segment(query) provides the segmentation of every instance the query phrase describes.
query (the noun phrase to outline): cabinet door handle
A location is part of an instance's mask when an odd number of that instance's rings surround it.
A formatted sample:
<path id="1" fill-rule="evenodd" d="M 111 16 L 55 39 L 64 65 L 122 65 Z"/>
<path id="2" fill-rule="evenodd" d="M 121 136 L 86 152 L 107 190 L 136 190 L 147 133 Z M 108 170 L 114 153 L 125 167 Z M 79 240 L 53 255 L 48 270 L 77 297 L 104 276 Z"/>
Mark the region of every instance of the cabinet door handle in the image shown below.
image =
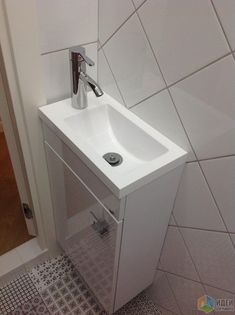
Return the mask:
<path id="1" fill-rule="evenodd" d="M 101 220 L 97 218 L 97 216 L 92 212 L 94 211 L 90 211 L 91 214 L 95 220 L 92 225 L 93 229 L 102 237 L 106 234 L 108 233 L 109 229 L 109 225 L 107 221 L 105 219 Z"/>

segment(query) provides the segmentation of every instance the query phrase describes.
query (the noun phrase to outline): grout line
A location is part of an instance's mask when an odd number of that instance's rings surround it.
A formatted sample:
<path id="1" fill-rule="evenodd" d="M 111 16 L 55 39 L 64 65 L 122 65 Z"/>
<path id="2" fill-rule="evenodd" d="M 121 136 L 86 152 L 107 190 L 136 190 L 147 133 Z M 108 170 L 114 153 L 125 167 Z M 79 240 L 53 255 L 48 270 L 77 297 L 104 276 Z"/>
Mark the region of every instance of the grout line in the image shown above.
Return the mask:
<path id="1" fill-rule="evenodd" d="M 177 305 L 179 310 L 182 315 L 183 313 L 183 312 L 181 308 L 179 302 L 178 304 L 178 299 L 177 299 L 174 291 L 172 287 L 169 279 L 166 272 L 164 270 L 164 276 L 165 276 L 171 291 L 174 297 L 176 304 Z"/>
<path id="2" fill-rule="evenodd" d="M 200 160 L 198 163 L 202 173 L 206 182 L 210 192 L 212 196 L 216 206 L 218 210 L 218 212 L 224 225 L 229 236 L 231 242 L 234 248 L 235 248 L 232 238 L 230 234 L 226 223 L 224 219 L 219 206 L 217 202 L 210 186 L 203 169 L 201 165 Z"/>
<path id="3" fill-rule="evenodd" d="M 215 14 L 217 18 L 219 24 L 222 30 L 222 32 L 224 36 L 226 41 L 229 48 L 232 53 L 232 56 L 235 62 L 235 55 L 233 53 L 233 49 L 230 43 L 227 35 L 223 26 L 222 22 L 215 6 L 212 0 L 210 1 Z"/>
<path id="4" fill-rule="evenodd" d="M 183 278 L 183 279 L 197 283 L 205 286 L 209 286 L 209 287 L 223 291 L 224 291 L 233 295 L 235 294 L 235 292 L 233 292 L 223 288 L 217 287 L 208 283 L 202 282 L 192 279 L 189 278 L 182 275 L 177 274 L 160 268 L 157 269 L 159 270 L 166 273 L 167 274 L 173 275 L 179 278 Z"/>
<path id="5" fill-rule="evenodd" d="M 235 154 L 230 154 L 228 155 L 224 155 L 215 157 L 200 159 L 198 159 L 198 162 L 200 162 L 214 160 L 225 158 L 235 157 Z"/>
<path id="6" fill-rule="evenodd" d="M 192 152 L 196 158 L 197 161 L 198 159 L 198 158 L 195 150 L 192 144 L 189 136 L 184 125 L 181 117 L 179 113 L 176 105 L 170 90 L 167 86 L 167 88 L 168 92 L 171 100 L 175 109 L 176 113 L 181 124 L 185 134 L 190 146 Z"/>
<path id="7" fill-rule="evenodd" d="M 199 161 L 196 159 L 194 160 L 186 161 L 186 164 L 195 163 Z"/>
<path id="8" fill-rule="evenodd" d="M 219 15 L 215 6 L 212 0 L 210 0 L 210 2 L 216 17 L 221 28 L 223 34 L 225 38 L 227 44 L 231 52 L 232 52 L 232 48 L 229 41 L 226 33 L 222 23 L 220 19 Z"/>
<path id="9" fill-rule="evenodd" d="M 187 244 L 185 240 L 182 232 L 180 228 L 178 226 L 177 228 L 182 238 L 183 242 L 190 257 L 194 267 L 197 275 L 201 283 L 202 283 L 202 279 L 197 266 L 194 260 L 188 245 Z M 203 285 L 204 291 L 205 289 Z"/>
<path id="10" fill-rule="evenodd" d="M 195 74 L 196 74 L 202 70 L 203 70 L 208 67 L 225 58 L 229 56 L 230 55 L 232 55 L 232 52 L 227 52 L 227 53 L 219 57 L 205 65 L 201 67 L 187 75 L 176 81 L 166 86 L 169 88 L 170 88 L 184 80 L 189 78 Z"/>
<path id="11" fill-rule="evenodd" d="M 148 96 L 143 99 L 135 104 L 130 106 L 129 109 L 131 109 L 139 105 L 152 97 L 162 92 L 167 90 L 167 87 L 165 87 L 161 89 L 160 90 L 155 92 Z"/>
<path id="12" fill-rule="evenodd" d="M 138 17 L 138 18 L 143 30 L 149 45 L 154 58 L 156 62 L 160 72 L 163 80 L 165 84 L 165 87 L 167 87 L 167 83 L 164 76 L 161 68 L 157 59 L 157 56 L 156 56 L 150 40 L 148 36 L 142 21 L 139 15 L 139 13 L 137 10 L 136 13 Z M 132 1 L 133 3 L 133 0 Z"/>
<path id="13" fill-rule="evenodd" d="M 136 11 L 141 7 L 143 6 L 146 1 L 147 3 L 147 0 L 145 0 L 138 6 L 136 6 L 133 0 L 132 0 L 133 4 L 136 9 Z"/>
<path id="14" fill-rule="evenodd" d="M 72 47 L 74 46 L 69 46 L 71 47 L 68 47 L 60 49 L 50 51 L 41 53 L 40 55 L 42 56 L 47 55 L 49 54 L 58 52 L 67 50 L 71 48 Z M 87 42 L 79 44 L 80 46 L 84 46 L 92 44 L 98 43 L 98 40 L 95 41 Z"/>
<path id="15" fill-rule="evenodd" d="M 157 94 L 166 90 L 170 90 L 168 89 L 176 85 L 182 81 L 192 76 L 198 72 L 205 69 L 206 68 L 223 59 L 224 58 L 225 58 L 232 54 L 233 53 L 229 52 L 206 65 L 184 77 L 180 79 L 169 85 L 167 85 L 167 84 L 162 73 L 160 66 L 159 65 L 159 69 L 162 75 L 164 81 L 166 85 L 167 86 L 162 89 L 139 101 L 135 104 L 129 107 L 129 109 L 134 107 L 140 104 L 146 100 L 152 97 L 153 96 L 157 95 Z M 155 55 L 154 53 L 155 61 L 156 59 Z M 169 94 L 171 93 L 170 91 Z M 175 106 L 174 102 L 173 103 Z M 178 115 L 179 117 L 179 114 Z M 196 157 L 196 154 L 195 155 Z"/>
<path id="16" fill-rule="evenodd" d="M 136 12 L 136 10 L 134 10 L 125 20 L 108 38 L 104 41 L 105 42 L 101 44 L 101 48 L 102 48 L 108 43 L 111 38 L 113 38 L 113 37 L 124 25 Z"/>
<path id="17" fill-rule="evenodd" d="M 117 82 L 116 78 L 113 72 L 107 57 L 103 48 L 101 46 L 101 49 L 104 55 L 105 59 L 112 74 L 114 81 L 119 92 L 122 99 L 123 103 L 126 108 L 128 108 L 123 96 L 119 86 Z"/>
<path id="18" fill-rule="evenodd" d="M 133 1 L 132 0 L 133 7 L 134 5 L 134 10 L 125 20 L 111 35 L 107 38 L 101 46 L 102 49 L 103 47 L 103 46 L 107 44 L 107 43 L 121 28 L 136 12 L 137 14 L 137 10 L 144 5 L 144 3 L 148 0 L 144 0 L 144 2 L 137 7 L 135 5 Z"/>
<path id="19" fill-rule="evenodd" d="M 188 226 L 179 225 L 176 220 L 176 225 L 171 224 L 168 226 L 176 227 L 176 226 L 183 229 L 189 229 L 201 231 L 210 232 L 220 233 L 227 234 L 235 234 L 235 232 L 230 232 L 219 230 L 213 230 L 204 228 L 200 228 L 196 227 Z"/>

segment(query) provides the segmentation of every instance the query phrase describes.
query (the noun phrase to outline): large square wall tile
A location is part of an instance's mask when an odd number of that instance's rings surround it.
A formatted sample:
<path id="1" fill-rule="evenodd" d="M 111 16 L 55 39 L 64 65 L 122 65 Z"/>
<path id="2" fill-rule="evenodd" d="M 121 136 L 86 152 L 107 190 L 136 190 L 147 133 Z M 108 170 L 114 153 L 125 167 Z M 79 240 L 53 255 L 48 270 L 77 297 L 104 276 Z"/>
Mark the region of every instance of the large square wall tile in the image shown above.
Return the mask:
<path id="1" fill-rule="evenodd" d="M 162 89 L 165 85 L 158 67 L 153 55 L 146 37 L 139 21 L 139 20 L 135 13 L 114 36 L 103 47 L 104 51 L 125 101 L 128 107 L 130 107 L 135 104 L 154 93 Z"/>
<path id="2" fill-rule="evenodd" d="M 235 292 L 235 250 L 228 234 L 224 233 L 216 232 L 212 232 L 199 230 L 189 229 L 181 229 L 185 240 L 195 263 L 200 276 L 203 283 L 233 292 Z"/>
<path id="3" fill-rule="evenodd" d="M 147 290 L 146 293 L 148 294 L 155 304 L 159 305 L 175 313 L 179 314 L 180 312 L 174 296 L 171 288 L 170 287 L 169 282 L 164 272 L 158 270 L 156 273 L 153 283 Z M 164 311 L 163 314 L 165 314 Z"/>
<path id="4" fill-rule="evenodd" d="M 229 231 L 235 233 L 235 156 L 233 157 L 228 157 L 210 160 L 200 162 L 206 177 L 216 201 L 219 207 L 224 220 Z"/>
<path id="5" fill-rule="evenodd" d="M 212 7 L 210 1 L 200 0 L 179 0 L 175 1 L 169 0 L 148 0 L 139 10 L 140 16 L 159 62 L 166 80 L 170 84 L 195 71 L 227 53 L 229 49 L 222 31 Z"/>
<path id="6" fill-rule="evenodd" d="M 121 0 L 101 0 L 103 1 L 99 1 L 99 39 L 101 43 L 101 45 L 105 42 L 128 17 L 134 10 L 135 9 L 131 0 L 119 1 Z"/>
<path id="7" fill-rule="evenodd" d="M 184 276 L 184 277 L 199 281 L 197 273 L 190 256 L 186 247 L 183 239 L 177 227 L 169 226 L 160 258 L 161 268 L 169 272 Z"/>
<path id="8" fill-rule="evenodd" d="M 193 281 L 189 280 L 170 274 L 166 273 L 169 280 L 172 289 L 176 298 L 178 304 L 181 310 L 183 315 L 196 314 L 197 314 L 197 299 L 203 295 L 205 294 L 204 288 L 203 288 L 201 284 Z"/>
<path id="9" fill-rule="evenodd" d="M 205 179 L 199 166 L 197 162 L 189 163 L 185 166 L 181 180 L 177 194 L 173 211 L 176 220 L 178 225 L 181 226 L 191 227 L 204 229 L 215 230 L 220 230 L 225 231 L 226 229 L 221 218 L 217 207 L 214 201 Z"/>
<path id="10" fill-rule="evenodd" d="M 199 159 L 215 157 L 235 154 L 235 90 L 234 86 L 235 78 L 235 62 L 232 56 L 228 56 L 175 85 L 171 89 L 173 98 L 189 137 Z"/>

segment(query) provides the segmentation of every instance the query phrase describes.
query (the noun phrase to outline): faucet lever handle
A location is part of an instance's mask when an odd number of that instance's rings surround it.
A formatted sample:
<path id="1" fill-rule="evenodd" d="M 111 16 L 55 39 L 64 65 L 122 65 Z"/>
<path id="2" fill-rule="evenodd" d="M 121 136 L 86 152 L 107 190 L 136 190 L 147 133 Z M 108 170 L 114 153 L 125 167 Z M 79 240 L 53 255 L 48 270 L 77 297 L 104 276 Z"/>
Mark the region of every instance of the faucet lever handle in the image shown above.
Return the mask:
<path id="1" fill-rule="evenodd" d="M 90 66 L 94 66 L 95 63 L 85 54 L 85 48 L 81 46 L 76 46 L 71 48 L 70 49 L 70 58 L 73 60 L 77 58 L 78 56 L 79 55 L 82 59 L 84 61 Z"/>
<path id="2" fill-rule="evenodd" d="M 90 66 L 94 66 L 95 65 L 94 61 L 91 60 L 88 56 L 80 54 L 81 58 Z"/>

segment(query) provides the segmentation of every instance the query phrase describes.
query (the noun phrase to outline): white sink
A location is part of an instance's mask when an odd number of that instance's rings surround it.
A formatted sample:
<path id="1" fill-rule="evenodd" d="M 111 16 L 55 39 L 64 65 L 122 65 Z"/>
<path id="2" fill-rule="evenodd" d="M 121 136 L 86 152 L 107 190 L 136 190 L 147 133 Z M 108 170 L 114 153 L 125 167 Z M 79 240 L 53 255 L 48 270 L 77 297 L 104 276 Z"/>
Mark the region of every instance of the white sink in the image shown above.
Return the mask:
<path id="1" fill-rule="evenodd" d="M 85 109 L 79 110 L 72 108 L 70 99 L 44 106 L 39 109 L 39 114 L 43 121 L 52 128 L 55 132 L 119 198 L 124 196 L 185 162 L 187 153 L 181 148 L 140 119 L 112 98 L 106 94 L 97 99 L 93 94 L 89 93 L 88 98 L 89 107 Z M 119 166 L 111 166 L 103 157 L 104 153 L 113 152 L 120 154 L 124 161 Z"/>

